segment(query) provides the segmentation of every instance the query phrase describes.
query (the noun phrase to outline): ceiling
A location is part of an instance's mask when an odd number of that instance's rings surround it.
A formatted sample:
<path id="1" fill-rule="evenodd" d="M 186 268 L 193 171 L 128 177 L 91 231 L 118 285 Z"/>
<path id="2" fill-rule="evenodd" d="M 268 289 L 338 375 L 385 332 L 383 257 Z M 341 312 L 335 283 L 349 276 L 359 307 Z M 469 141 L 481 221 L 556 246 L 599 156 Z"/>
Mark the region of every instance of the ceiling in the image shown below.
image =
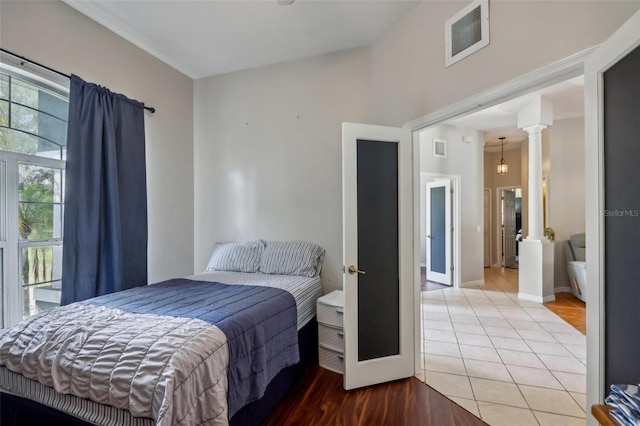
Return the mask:
<path id="1" fill-rule="evenodd" d="M 118 0 L 62 0 L 71 6 L 136 45 L 194 79 L 373 44 L 420 1 L 394 0 L 296 0 L 290 5 L 280 5 L 288 0 L 166 0 L 162 1 Z M 517 112 L 536 95 L 543 95 L 553 103 L 555 120 L 584 116 L 583 77 L 578 77 L 445 123 L 453 126 L 477 129 L 485 133 L 485 151 L 500 152 L 500 136 L 506 137 L 505 150 L 518 148 L 521 141 L 527 139 L 527 134 L 516 127 Z"/>
<path id="2" fill-rule="evenodd" d="M 506 137 L 504 150 L 514 149 L 520 147 L 520 142 L 528 138 L 528 134 L 524 131 L 517 128 L 517 112 L 535 97 L 541 95 L 550 100 L 553 105 L 553 114 L 554 120 L 582 117 L 584 113 L 584 77 L 580 76 L 530 93 L 506 102 L 460 118 L 450 120 L 445 123 L 453 126 L 471 128 L 483 131 L 485 135 L 485 151 L 492 152 L 500 152 L 500 146 L 499 137 Z"/>
<path id="3" fill-rule="evenodd" d="M 69 5 L 141 48 L 194 79 L 373 44 L 416 5 L 419 1 L 393 0 L 360 1 L 346 0 L 296 0 L 290 5 L 280 5 L 278 0 L 171 0 L 161 1 L 63 0 Z"/>

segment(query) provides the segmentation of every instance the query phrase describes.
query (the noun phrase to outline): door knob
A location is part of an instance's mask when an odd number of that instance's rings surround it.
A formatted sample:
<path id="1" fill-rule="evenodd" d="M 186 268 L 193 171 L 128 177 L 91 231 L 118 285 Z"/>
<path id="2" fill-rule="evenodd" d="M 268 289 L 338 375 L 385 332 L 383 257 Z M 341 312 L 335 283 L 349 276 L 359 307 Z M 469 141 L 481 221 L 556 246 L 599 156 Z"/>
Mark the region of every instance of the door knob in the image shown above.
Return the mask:
<path id="1" fill-rule="evenodd" d="M 366 272 L 357 269 L 356 266 L 352 265 L 350 267 L 349 265 L 348 272 L 351 274 L 359 273 L 364 275 L 365 273 Z"/>

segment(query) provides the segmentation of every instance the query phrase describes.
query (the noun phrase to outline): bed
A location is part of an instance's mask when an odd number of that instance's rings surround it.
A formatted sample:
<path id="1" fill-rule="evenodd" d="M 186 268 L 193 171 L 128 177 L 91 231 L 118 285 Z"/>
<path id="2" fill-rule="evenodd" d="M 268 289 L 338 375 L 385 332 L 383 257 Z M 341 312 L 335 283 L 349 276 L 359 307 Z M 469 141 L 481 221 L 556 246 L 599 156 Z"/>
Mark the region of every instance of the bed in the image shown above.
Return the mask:
<path id="1" fill-rule="evenodd" d="M 323 294 L 319 275 L 325 251 L 310 243 L 256 241 L 258 242 L 217 244 L 205 273 L 98 297 L 39 314 L 0 334 L 0 387 L 2 391 L 2 424 L 30 424 L 46 420 L 46 424 L 159 425 L 198 424 L 258 424 L 316 358 L 315 300 Z"/>

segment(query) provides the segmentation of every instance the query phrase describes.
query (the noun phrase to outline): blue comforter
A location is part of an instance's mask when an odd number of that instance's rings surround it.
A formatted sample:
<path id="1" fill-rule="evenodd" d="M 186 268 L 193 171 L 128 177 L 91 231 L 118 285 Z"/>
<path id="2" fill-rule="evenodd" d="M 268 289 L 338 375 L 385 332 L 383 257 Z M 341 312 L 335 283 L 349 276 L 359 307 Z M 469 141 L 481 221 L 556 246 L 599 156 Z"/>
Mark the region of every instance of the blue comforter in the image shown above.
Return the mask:
<path id="1" fill-rule="evenodd" d="M 268 287 L 244 285 L 231 285 L 182 279 L 173 279 L 164 282 L 98 297 L 83 302 L 122 310 L 126 312 L 199 319 L 219 327 L 227 337 L 229 350 L 228 390 L 229 418 L 246 404 L 262 397 L 268 384 L 282 369 L 299 362 L 296 303 L 292 295 L 286 291 Z"/>

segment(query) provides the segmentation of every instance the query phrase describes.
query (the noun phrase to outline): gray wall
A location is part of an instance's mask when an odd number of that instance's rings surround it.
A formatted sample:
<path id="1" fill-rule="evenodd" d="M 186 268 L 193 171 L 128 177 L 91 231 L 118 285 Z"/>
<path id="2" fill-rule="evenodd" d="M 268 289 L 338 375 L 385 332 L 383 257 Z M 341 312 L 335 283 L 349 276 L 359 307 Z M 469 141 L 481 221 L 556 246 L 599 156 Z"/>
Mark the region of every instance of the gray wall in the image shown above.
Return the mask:
<path id="1" fill-rule="evenodd" d="M 87 81 L 99 84 L 155 107 L 158 112 L 145 116 L 146 138 L 149 223 L 149 280 L 153 282 L 172 277 L 193 274 L 193 81 L 189 78 L 59 1 L 1 1 L 0 6 L 0 40 L 3 48 L 69 74 L 75 73 Z"/>
<path id="2" fill-rule="evenodd" d="M 195 270 L 203 270 L 215 242 L 253 239 L 304 240 L 319 244 L 327 250 L 322 273 L 325 290 L 342 288 L 341 122 L 370 122 L 370 50 L 363 48 L 197 80 L 195 84 L 195 228 Z"/>

